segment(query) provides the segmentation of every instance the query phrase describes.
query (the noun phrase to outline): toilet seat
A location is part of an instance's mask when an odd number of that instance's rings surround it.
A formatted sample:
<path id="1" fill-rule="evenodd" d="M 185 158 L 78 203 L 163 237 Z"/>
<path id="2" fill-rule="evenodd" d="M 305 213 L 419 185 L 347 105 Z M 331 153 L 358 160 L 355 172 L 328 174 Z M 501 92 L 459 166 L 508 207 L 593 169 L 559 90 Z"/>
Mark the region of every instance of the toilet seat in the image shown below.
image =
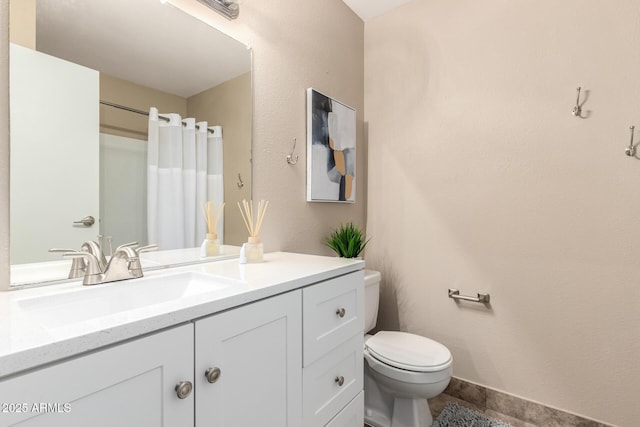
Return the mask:
<path id="1" fill-rule="evenodd" d="M 380 331 L 366 341 L 365 348 L 370 356 L 389 366 L 407 371 L 425 373 L 443 371 L 452 365 L 452 357 L 450 351 L 443 345 L 431 339 L 417 335 L 404 332 L 386 331 Z"/>

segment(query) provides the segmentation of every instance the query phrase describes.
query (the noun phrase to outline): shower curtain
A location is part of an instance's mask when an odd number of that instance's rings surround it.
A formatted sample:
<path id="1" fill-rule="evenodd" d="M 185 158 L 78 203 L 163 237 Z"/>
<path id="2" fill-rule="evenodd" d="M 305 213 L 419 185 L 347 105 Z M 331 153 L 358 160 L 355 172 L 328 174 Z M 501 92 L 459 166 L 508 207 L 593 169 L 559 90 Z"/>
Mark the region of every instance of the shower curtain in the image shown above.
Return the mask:
<path id="1" fill-rule="evenodd" d="M 160 120 L 157 108 L 151 107 L 149 117 L 147 172 L 147 222 L 149 243 L 156 243 L 161 250 L 187 248 L 199 246 L 206 234 L 206 224 L 200 207 L 209 200 L 214 201 L 216 207 L 224 201 L 223 186 L 222 127 L 216 126 L 208 129 L 207 122 L 195 122 L 194 118 L 183 119 L 177 114 L 161 114 L 170 121 Z M 217 232 L 219 239 L 223 242 L 223 218 L 221 218 Z"/>

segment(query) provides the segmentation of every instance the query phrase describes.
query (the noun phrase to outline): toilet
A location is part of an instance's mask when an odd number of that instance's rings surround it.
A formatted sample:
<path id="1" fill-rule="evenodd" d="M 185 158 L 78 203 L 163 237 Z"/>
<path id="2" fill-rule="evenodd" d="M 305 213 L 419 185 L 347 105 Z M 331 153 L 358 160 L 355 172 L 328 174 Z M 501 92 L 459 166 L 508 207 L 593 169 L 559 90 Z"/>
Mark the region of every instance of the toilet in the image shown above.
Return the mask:
<path id="1" fill-rule="evenodd" d="M 425 337 L 404 332 L 380 331 L 373 335 L 365 335 L 364 354 L 365 364 L 364 381 L 365 403 L 365 423 L 373 427 L 426 427 L 431 426 L 433 419 L 426 399 L 432 398 L 443 392 L 449 383 L 452 373 L 452 357 L 450 352 L 444 345 Z M 374 328 L 377 320 L 381 274 L 372 270 L 365 270 L 365 334 Z"/>

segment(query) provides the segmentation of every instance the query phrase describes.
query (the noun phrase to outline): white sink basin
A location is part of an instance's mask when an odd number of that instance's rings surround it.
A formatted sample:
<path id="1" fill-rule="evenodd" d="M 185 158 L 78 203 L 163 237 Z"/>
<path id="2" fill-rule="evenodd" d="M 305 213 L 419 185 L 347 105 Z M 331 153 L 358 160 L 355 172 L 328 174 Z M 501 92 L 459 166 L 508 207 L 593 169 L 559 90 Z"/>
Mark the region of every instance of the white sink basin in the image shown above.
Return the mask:
<path id="1" fill-rule="evenodd" d="M 30 318 L 51 328 L 61 327 L 80 322 L 84 322 L 110 315 L 165 304 L 176 302 L 176 300 L 219 291 L 231 286 L 232 282 L 220 280 L 207 274 L 195 272 L 174 273 L 128 280 L 78 288 L 54 294 L 21 299 L 16 301 L 21 311 Z"/>

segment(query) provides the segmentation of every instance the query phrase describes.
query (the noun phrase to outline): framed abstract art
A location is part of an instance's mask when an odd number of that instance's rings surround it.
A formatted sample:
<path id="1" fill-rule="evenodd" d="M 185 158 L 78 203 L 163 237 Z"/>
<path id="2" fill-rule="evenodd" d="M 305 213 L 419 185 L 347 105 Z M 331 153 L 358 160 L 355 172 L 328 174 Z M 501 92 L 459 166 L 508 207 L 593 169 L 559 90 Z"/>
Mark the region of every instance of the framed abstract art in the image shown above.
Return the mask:
<path id="1" fill-rule="evenodd" d="M 313 89 L 308 87 L 307 92 L 307 201 L 318 202 L 334 202 L 355 203 L 356 197 L 356 110 Z"/>

